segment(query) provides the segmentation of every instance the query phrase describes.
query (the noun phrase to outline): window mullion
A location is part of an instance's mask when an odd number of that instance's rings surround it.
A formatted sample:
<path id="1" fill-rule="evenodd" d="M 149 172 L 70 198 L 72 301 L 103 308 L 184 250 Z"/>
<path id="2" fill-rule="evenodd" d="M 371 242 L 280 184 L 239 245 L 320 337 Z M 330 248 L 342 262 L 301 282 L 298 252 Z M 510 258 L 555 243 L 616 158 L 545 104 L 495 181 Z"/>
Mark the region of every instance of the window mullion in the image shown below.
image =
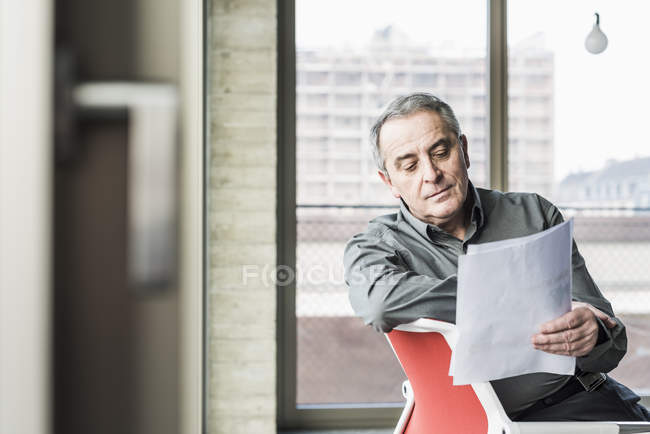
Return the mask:
<path id="1" fill-rule="evenodd" d="M 490 179 L 490 188 L 507 191 L 508 187 L 508 96 L 507 75 L 508 71 L 507 56 L 507 0 L 487 0 L 488 4 L 488 67 L 489 131 L 490 163 L 489 167 Z"/>

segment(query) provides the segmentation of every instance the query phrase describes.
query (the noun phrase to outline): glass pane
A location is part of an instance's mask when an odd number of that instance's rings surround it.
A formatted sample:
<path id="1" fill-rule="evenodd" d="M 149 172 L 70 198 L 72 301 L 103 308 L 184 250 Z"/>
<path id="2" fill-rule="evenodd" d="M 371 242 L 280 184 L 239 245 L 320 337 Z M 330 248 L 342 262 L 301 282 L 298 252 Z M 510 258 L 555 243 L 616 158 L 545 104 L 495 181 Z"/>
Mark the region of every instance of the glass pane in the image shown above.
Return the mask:
<path id="1" fill-rule="evenodd" d="M 488 163 L 486 109 L 486 8 L 484 0 L 442 1 L 392 1 L 380 0 L 334 1 L 296 0 L 297 87 L 297 219 L 298 223 L 297 262 L 298 270 L 296 303 L 298 347 L 297 404 L 381 402 L 403 402 L 400 389 L 404 375 L 384 337 L 363 324 L 353 313 L 348 301 L 347 288 L 343 280 L 342 255 L 345 244 L 354 234 L 364 230 L 369 220 L 379 215 L 394 212 L 398 204 L 378 177 L 367 138 L 372 124 L 383 106 L 396 96 L 416 91 L 429 91 L 445 100 L 454 108 L 463 132 L 468 136 L 471 163 L 470 176 L 475 185 L 485 186 L 488 179 Z"/>
<path id="2" fill-rule="evenodd" d="M 650 148 L 640 126 L 646 123 L 645 103 L 650 99 L 650 88 L 647 84 L 650 68 L 645 55 L 647 45 L 639 33 L 650 10 L 650 3 L 642 0 L 620 2 L 588 1 L 544 1 L 514 0 L 509 3 L 509 63 L 510 139 L 509 144 L 510 190 L 537 192 L 549 198 L 563 209 L 565 216 L 574 216 L 575 237 L 594 280 L 627 326 L 629 351 L 612 375 L 628 386 L 644 394 L 650 393 L 650 378 L 647 367 L 650 362 L 650 226 Z M 586 51 L 584 42 L 595 21 L 594 11 L 599 12 L 601 29 L 609 37 L 609 45 L 603 53 L 594 55 Z"/>

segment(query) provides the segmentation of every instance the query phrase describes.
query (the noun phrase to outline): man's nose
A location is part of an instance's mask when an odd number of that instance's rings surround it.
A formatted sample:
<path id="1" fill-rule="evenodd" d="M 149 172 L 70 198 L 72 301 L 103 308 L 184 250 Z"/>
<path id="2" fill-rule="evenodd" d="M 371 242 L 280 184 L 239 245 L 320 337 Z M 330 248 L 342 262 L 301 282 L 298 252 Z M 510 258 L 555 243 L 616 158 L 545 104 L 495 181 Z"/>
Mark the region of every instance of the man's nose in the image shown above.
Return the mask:
<path id="1" fill-rule="evenodd" d="M 423 176 L 425 182 L 430 182 L 434 183 L 440 180 L 442 173 L 440 169 L 430 160 L 427 160 L 422 166 L 424 171 Z"/>

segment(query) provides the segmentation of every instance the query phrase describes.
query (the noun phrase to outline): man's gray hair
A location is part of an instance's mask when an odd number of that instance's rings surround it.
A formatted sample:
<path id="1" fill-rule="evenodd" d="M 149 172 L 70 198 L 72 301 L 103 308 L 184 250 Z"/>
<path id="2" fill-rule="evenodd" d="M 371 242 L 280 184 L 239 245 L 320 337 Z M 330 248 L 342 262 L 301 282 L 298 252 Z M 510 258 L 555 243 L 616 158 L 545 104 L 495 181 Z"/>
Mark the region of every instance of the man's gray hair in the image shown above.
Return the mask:
<path id="1" fill-rule="evenodd" d="M 419 111 L 430 111 L 438 113 L 443 121 L 452 133 L 459 137 L 461 135 L 459 123 L 453 111 L 449 105 L 434 95 L 427 93 L 413 93 L 408 95 L 397 97 L 390 103 L 379 117 L 371 128 L 370 139 L 374 159 L 378 169 L 388 176 L 385 163 L 385 160 L 381 154 L 379 144 L 381 127 L 390 119 L 408 116 Z"/>

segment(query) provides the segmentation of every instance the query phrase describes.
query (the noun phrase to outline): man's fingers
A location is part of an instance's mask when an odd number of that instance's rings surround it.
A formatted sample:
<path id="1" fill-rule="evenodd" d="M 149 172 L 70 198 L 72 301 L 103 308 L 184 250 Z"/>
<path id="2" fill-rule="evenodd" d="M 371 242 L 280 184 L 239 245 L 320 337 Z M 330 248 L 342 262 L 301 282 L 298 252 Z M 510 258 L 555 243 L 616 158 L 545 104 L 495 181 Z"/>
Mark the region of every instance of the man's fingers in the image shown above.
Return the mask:
<path id="1" fill-rule="evenodd" d="M 609 328 L 616 326 L 617 322 L 603 312 L 586 303 L 578 302 L 573 302 L 573 310 L 551 321 L 544 323 L 540 328 L 540 332 L 532 337 L 532 342 L 535 348 L 549 353 L 573 356 L 582 356 L 588 354 L 594 347 L 598 338 L 598 329 L 597 316 Z"/>
<path id="2" fill-rule="evenodd" d="M 581 339 L 569 342 L 569 341 L 544 344 L 535 344 L 534 347 L 539 350 L 554 354 L 573 356 L 577 357 L 585 355 L 589 353 L 597 339 L 597 333 L 589 333 L 589 334 L 582 336 Z"/>
<path id="3" fill-rule="evenodd" d="M 596 323 L 587 321 L 582 323 L 580 327 L 572 329 L 568 329 L 553 333 L 540 333 L 533 336 L 532 340 L 533 344 L 539 345 L 552 344 L 570 343 L 581 340 L 586 336 L 590 336 L 598 331 L 598 327 Z"/>
<path id="4" fill-rule="evenodd" d="M 607 328 L 612 328 L 616 326 L 617 324 L 612 318 L 600 310 L 589 305 L 588 308 L 604 323 Z"/>
<path id="5" fill-rule="evenodd" d="M 532 337 L 532 341 L 535 348 L 549 353 L 573 356 L 580 356 L 588 354 L 596 344 L 598 335 L 598 325 L 596 319 L 596 313 L 586 306 L 580 306 L 552 321 L 550 321 L 542 325 L 541 332 Z"/>
<path id="6" fill-rule="evenodd" d="M 542 324 L 540 328 L 541 333 L 549 334 L 550 333 L 556 333 L 561 331 L 580 327 L 584 322 L 588 321 L 592 314 L 587 307 L 580 307 L 565 314 L 560 317 Z"/>
<path id="7" fill-rule="evenodd" d="M 603 316 L 597 315 L 600 320 L 601 318 L 601 320 L 605 326 L 609 329 L 616 327 L 617 324 L 615 320 L 612 318 L 606 315 Z"/>
<path id="8" fill-rule="evenodd" d="M 572 304 L 573 309 L 580 307 L 585 307 L 592 311 L 605 325 L 606 327 L 611 328 L 615 327 L 617 324 L 615 320 L 611 317 L 605 313 L 591 305 L 587 303 L 574 301 Z"/>
<path id="9" fill-rule="evenodd" d="M 570 330 L 548 335 L 540 334 L 534 336 L 532 340 L 534 347 L 557 348 L 562 348 L 567 345 L 573 345 L 579 342 L 590 339 L 595 336 L 597 337 L 597 329 L 586 329 L 577 331 Z"/>

